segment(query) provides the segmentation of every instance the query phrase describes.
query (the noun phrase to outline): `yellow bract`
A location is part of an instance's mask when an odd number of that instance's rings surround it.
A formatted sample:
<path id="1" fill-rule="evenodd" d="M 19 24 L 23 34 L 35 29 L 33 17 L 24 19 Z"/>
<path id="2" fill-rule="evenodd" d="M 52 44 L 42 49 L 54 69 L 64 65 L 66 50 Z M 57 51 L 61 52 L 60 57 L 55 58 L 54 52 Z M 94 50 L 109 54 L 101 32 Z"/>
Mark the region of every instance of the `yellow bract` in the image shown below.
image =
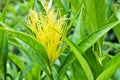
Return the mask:
<path id="1" fill-rule="evenodd" d="M 47 10 L 46 8 L 46 14 L 41 12 L 39 15 L 39 18 L 37 12 L 34 10 L 30 10 L 29 19 L 29 23 L 31 30 L 35 33 L 36 37 L 36 38 L 46 49 L 48 54 L 49 60 L 53 63 L 59 56 L 62 50 L 60 47 L 60 46 L 62 39 L 62 35 L 60 34 L 63 34 L 63 27 L 62 29 L 64 21 L 65 20 L 59 19 L 58 18 L 58 13 L 54 11 L 56 10 L 51 9 Z"/>

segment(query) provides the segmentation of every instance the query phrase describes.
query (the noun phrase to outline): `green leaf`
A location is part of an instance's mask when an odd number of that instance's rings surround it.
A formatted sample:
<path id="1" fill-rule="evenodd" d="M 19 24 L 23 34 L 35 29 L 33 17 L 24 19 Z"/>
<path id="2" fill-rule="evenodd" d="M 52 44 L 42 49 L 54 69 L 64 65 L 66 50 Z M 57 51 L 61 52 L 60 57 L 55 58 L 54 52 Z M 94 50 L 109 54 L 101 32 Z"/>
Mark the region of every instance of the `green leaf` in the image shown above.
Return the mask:
<path id="1" fill-rule="evenodd" d="M 81 13 L 80 11 L 79 17 L 77 21 L 74 33 L 72 39 L 72 41 L 76 44 L 80 43 L 85 37 L 84 24 L 84 18 L 83 20 L 84 16 L 84 8 L 82 6 L 81 11 Z"/>
<path id="2" fill-rule="evenodd" d="M 92 27 L 88 26 L 89 28 L 88 29 L 92 28 L 90 29 L 93 29 L 91 31 L 89 30 L 91 34 L 91 32 L 93 32 L 100 27 L 101 27 L 105 24 L 106 20 L 106 5 L 105 0 L 100 0 L 102 1 L 96 0 L 85 0 L 85 2 L 88 18 L 89 16 L 89 21 L 91 25 L 91 26 Z"/>
<path id="3" fill-rule="evenodd" d="M 107 32 L 112 28 L 116 26 L 116 25 L 120 23 L 120 22 L 113 22 L 113 23 L 106 25 L 99 29 L 95 32 L 93 33 L 82 41 L 79 45 L 79 51 L 80 49 L 82 54 L 83 52 L 83 55 L 85 51 L 89 48 L 100 38 Z M 67 56 L 66 60 L 64 62 L 61 67 L 60 66 L 58 73 L 59 71 L 59 75 L 62 75 L 65 71 L 65 70 L 75 59 L 74 55 L 73 54 L 69 54 L 69 56 Z M 97 69 L 97 68 L 96 67 L 96 69 Z"/>
<path id="4" fill-rule="evenodd" d="M 6 67 L 7 59 L 8 47 L 8 43 L 7 34 L 1 31 L 0 32 L 0 80 L 3 79 L 1 80 L 6 80 Z M 0 21 L 1 21 L 5 22 L 5 19 L 8 5 L 10 1 L 11 0 L 7 0 L 7 1 L 3 10 L 1 14 L 0 15 Z M 0 3 L 2 3 L 1 0 Z M 0 7 L 2 7 L 1 5 Z"/>
<path id="5" fill-rule="evenodd" d="M 44 13 L 45 10 L 41 1 L 39 0 L 34 0 L 34 7 L 37 11 L 38 12 L 43 11 Z"/>
<path id="6" fill-rule="evenodd" d="M 31 71 L 33 67 L 35 64 L 36 63 L 30 63 L 32 64 L 28 64 L 28 65 L 24 70 L 22 74 L 22 75 L 24 78 L 27 74 L 32 73 Z"/>
<path id="7" fill-rule="evenodd" d="M 120 53 L 119 53 L 113 57 L 104 67 L 104 71 L 106 69 L 115 63 L 120 62 L 119 58 L 120 60 Z M 119 65 L 120 65 L 120 64 L 119 63 Z"/>
<path id="8" fill-rule="evenodd" d="M 65 11 L 68 12 L 69 12 L 69 4 L 67 0 L 61 0 L 61 2 L 63 6 Z"/>
<path id="9" fill-rule="evenodd" d="M 114 29 L 113 29 L 117 38 L 118 38 L 119 44 L 120 42 L 120 26 L 118 24 L 115 28 L 114 26 Z"/>
<path id="10" fill-rule="evenodd" d="M 54 0 L 55 4 L 56 2 L 57 8 L 58 6 L 61 11 L 62 16 L 63 15 L 67 12 L 66 11 L 61 1 L 62 0 Z"/>
<path id="11" fill-rule="evenodd" d="M 66 71 L 66 69 L 76 58 L 74 54 L 72 53 L 70 53 L 66 58 L 65 60 L 58 70 L 58 75 L 59 73 L 58 78 L 63 75 Z"/>
<path id="12" fill-rule="evenodd" d="M 116 43 L 109 42 L 105 41 L 104 43 L 103 41 L 103 44 L 112 48 L 116 49 L 120 49 L 120 44 Z"/>
<path id="13" fill-rule="evenodd" d="M 86 38 L 80 43 L 79 44 L 79 48 L 81 51 L 81 53 L 83 53 L 89 48 L 96 42 L 98 41 L 96 40 L 98 40 L 106 33 L 111 29 L 120 23 L 119 21 L 118 21 L 111 23 L 104 26 L 100 28 L 96 31 L 94 32 Z"/>
<path id="14" fill-rule="evenodd" d="M 28 49 L 28 46 L 23 42 L 17 39 L 13 38 L 11 40 L 10 38 L 8 42 L 10 42 L 8 43 L 16 47 L 21 53 L 25 58 L 27 63 L 28 61 L 29 63 L 28 64 L 32 62 L 33 62 L 33 60 L 34 56 L 33 58 L 31 51 L 32 53 L 31 48 L 29 51 L 30 46 Z"/>
<path id="15" fill-rule="evenodd" d="M 77 44 L 84 39 L 85 35 L 84 32 L 83 21 L 82 23 L 83 19 L 82 21 L 83 17 L 82 14 L 83 16 L 83 8 L 82 6 L 81 13 L 80 12 L 79 16 L 75 30 L 73 35 L 72 39 L 75 44 Z M 73 53 L 70 53 L 66 58 L 64 62 L 60 67 L 58 71 L 59 75 L 59 76 L 63 74 L 64 72 L 65 74 L 65 69 L 76 59 Z"/>
<path id="16" fill-rule="evenodd" d="M 75 55 L 82 67 L 87 77 L 87 79 L 92 80 L 94 80 L 94 78 L 91 70 L 87 62 L 82 55 L 80 50 L 79 50 L 78 46 L 76 46 L 73 42 L 72 43 L 69 39 L 65 38 L 64 39 L 66 42 L 70 47 L 73 51 Z"/>
<path id="17" fill-rule="evenodd" d="M 0 15 L 0 20 L 4 22 L 5 22 L 5 18 L 7 13 L 8 3 L 9 5 L 10 0 L 7 0 L 4 8 L 2 12 L 2 15 Z"/>
<path id="18" fill-rule="evenodd" d="M 72 64 L 71 68 L 72 66 L 72 80 L 82 80 L 80 79 L 84 80 L 87 80 L 87 78 L 78 60 L 75 60 Z"/>
<path id="19" fill-rule="evenodd" d="M 1 31 L 0 32 L 0 79 L 6 80 L 6 65 L 7 61 L 8 47 L 8 37 L 6 33 Z"/>
<path id="20" fill-rule="evenodd" d="M 22 74 L 24 78 L 25 77 L 29 80 L 31 79 L 40 80 L 40 76 L 42 76 L 40 74 L 41 70 L 40 65 L 36 63 L 30 63 L 32 64 L 28 64 L 28 65 L 24 70 Z"/>
<path id="21" fill-rule="evenodd" d="M 85 4 L 86 8 L 85 8 L 87 12 L 86 13 L 86 17 L 85 24 L 86 22 L 85 26 L 88 32 L 88 35 L 92 33 L 101 27 L 106 24 L 106 5 L 105 0 L 100 0 L 102 1 L 96 0 L 85 0 Z M 98 40 L 95 45 L 93 45 L 94 52 L 100 55 L 101 57 L 102 40 L 103 42 L 102 36 L 101 39 Z"/>
<path id="22" fill-rule="evenodd" d="M 33 33 L 29 26 L 22 21 L 21 18 L 20 18 L 16 16 L 15 15 L 17 22 L 18 22 L 25 28 L 28 33 Z"/>
<path id="23" fill-rule="evenodd" d="M 79 11 L 80 7 L 81 9 L 82 4 L 82 0 L 68 0 L 71 4 L 72 6 L 75 10 L 75 12 Z"/>
<path id="24" fill-rule="evenodd" d="M 32 55 L 36 58 L 40 65 L 42 69 L 44 69 L 47 74 L 49 74 L 49 70 L 47 69 L 49 69 L 48 60 L 49 62 L 48 58 L 47 53 L 45 49 L 36 39 L 29 35 L 25 33 L 18 31 L 8 29 L 0 28 L 0 31 L 2 31 L 6 32 L 10 35 L 14 36 L 20 39 L 29 45 L 34 49 L 38 52 L 37 53 Z"/>
<path id="25" fill-rule="evenodd" d="M 120 53 L 117 54 L 117 55 L 113 57 L 114 58 L 109 61 L 111 62 L 109 62 L 104 66 L 104 70 L 102 72 L 98 77 L 97 80 L 109 80 L 109 78 L 113 75 L 116 70 L 120 65 Z"/>
<path id="26" fill-rule="evenodd" d="M 25 69 L 25 65 L 23 61 L 16 55 L 12 53 L 9 53 L 8 56 L 10 59 L 11 60 L 18 66 L 21 71 L 23 71 Z"/>
<path id="27" fill-rule="evenodd" d="M 120 32 L 119 34 L 120 29 L 119 25 L 116 25 L 113 29 L 116 36 L 119 42 L 120 42 Z M 109 23 L 114 22 L 120 20 L 120 19 L 116 18 L 119 16 L 117 15 L 114 13 L 113 13 L 108 22 Z M 119 13 L 118 12 L 118 14 L 119 14 Z"/>
<path id="28" fill-rule="evenodd" d="M 97 58 L 98 56 L 93 52 L 91 48 L 89 49 L 83 54 L 91 69 L 93 73 L 94 77 L 95 80 L 99 75 L 101 72 L 103 68 L 100 63 L 98 59 Z"/>
<path id="29" fill-rule="evenodd" d="M 85 8 L 81 7 L 81 11 L 78 18 L 75 29 L 72 39 L 72 41 L 76 44 L 77 44 L 82 41 L 85 37 L 84 26 L 84 21 L 83 23 L 84 19 L 83 21 L 84 15 L 84 9 Z M 72 55 L 73 53 L 70 54 L 73 56 L 71 57 L 74 61 L 74 63 L 71 59 L 68 63 L 65 64 L 68 64 L 71 60 L 73 62 L 71 67 L 72 69 L 72 80 L 78 80 L 82 79 L 83 80 L 87 80 L 87 78 L 84 72 L 84 71 L 81 66 L 78 60 L 74 60 L 76 59 L 74 55 Z M 74 0 L 72 0 L 72 1 L 73 1 Z M 79 2 L 78 1 L 78 3 L 79 3 Z M 73 4 L 73 3 L 72 2 L 72 4 Z M 78 78 L 78 76 L 79 76 L 79 77 Z"/>
<path id="30" fill-rule="evenodd" d="M 114 1 L 115 0 L 106 0 L 106 15 L 108 20 L 112 14 L 112 5 Z"/>
<path id="31" fill-rule="evenodd" d="M 120 75 L 119 77 L 120 71 L 120 66 L 116 71 L 113 77 L 111 78 L 114 80 L 120 80 Z"/>
<path id="32" fill-rule="evenodd" d="M 36 64 L 37 65 L 34 65 L 32 69 L 33 79 L 38 80 L 40 80 L 40 75 L 41 77 L 40 72 L 41 74 L 41 69 L 40 65 Z"/>

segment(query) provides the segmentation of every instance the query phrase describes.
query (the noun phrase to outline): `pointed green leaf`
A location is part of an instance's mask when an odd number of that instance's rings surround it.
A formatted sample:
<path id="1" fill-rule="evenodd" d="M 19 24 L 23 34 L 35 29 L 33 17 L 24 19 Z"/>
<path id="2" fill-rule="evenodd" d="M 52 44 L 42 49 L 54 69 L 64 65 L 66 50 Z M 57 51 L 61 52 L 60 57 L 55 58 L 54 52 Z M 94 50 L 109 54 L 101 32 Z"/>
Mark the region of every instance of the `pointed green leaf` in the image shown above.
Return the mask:
<path id="1" fill-rule="evenodd" d="M 40 80 L 41 68 L 39 64 L 35 64 L 32 69 L 32 74 L 34 79 L 36 80 Z"/>
<path id="2" fill-rule="evenodd" d="M 9 53 L 8 55 L 9 59 L 13 61 L 18 67 L 22 72 L 25 68 L 25 65 L 23 61 L 16 55 L 12 53 Z"/>
<path id="3" fill-rule="evenodd" d="M 7 61 L 8 47 L 8 37 L 6 33 L 1 31 L 0 32 L 0 79 L 1 79 L 5 80 L 6 78 L 6 65 Z"/>
<path id="4" fill-rule="evenodd" d="M 8 42 L 10 42 L 8 43 L 14 46 L 18 49 L 19 49 L 19 50 L 22 54 L 27 60 L 25 61 L 31 63 L 32 62 L 34 57 L 33 56 L 31 52 L 32 51 L 27 48 L 29 47 L 26 47 L 22 42 L 18 42 L 21 40 L 18 41 L 18 38 L 16 41 L 13 37 L 11 40 L 10 38 Z"/>
<path id="5" fill-rule="evenodd" d="M 109 60 L 111 61 L 107 63 L 104 68 L 103 72 L 98 76 L 97 80 L 109 80 L 109 79 L 114 73 L 119 66 L 120 68 L 120 53 L 117 54 L 117 55 L 112 58 L 114 59 Z"/>
<path id="6" fill-rule="evenodd" d="M 92 27 L 88 26 L 90 30 L 91 27 L 91 29 L 90 33 L 93 32 L 100 27 L 101 27 L 105 24 L 106 20 L 106 5 L 105 0 L 100 0 L 102 1 L 96 0 L 85 0 L 85 4 L 87 12 L 88 18 L 89 16 L 89 21 L 91 25 L 91 26 Z"/>
<path id="7" fill-rule="evenodd" d="M 7 0 L 4 8 L 1 15 L 0 16 L 0 20 L 4 22 L 5 22 L 5 18 L 7 13 L 7 10 L 10 0 Z"/>
<path id="8" fill-rule="evenodd" d="M 82 41 L 79 45 L 79 50 L 81 50 L 81 53 L 85 54 L 83 53 L 89 48 L 100 38 L 112 28 L 116 26 L 116 25 L 120 23 L 120 22 L 113 22 L 113 23 L 106 25 L 99 29 L 95 32 L 93 33 Z M 65 61 L 59 69 L 59 73 L 60 75 L 64 73 L 65 69 L 75 60 L 75 58 L 73 54 L 70 54 L 66 59 Z M 96 69 L 97 69 L 97 68 L 96 67 Z"/>
<path id="9" fill-rule="evenodd" d="M 92 33 L 101 27 L 106 24 L 106 5 L 105 0 L 100 0 L 102 1 L 96 0 L 85 0 L 85 4 L 87 13 L 86 14 L 86 18 L 85 22 L 86 22 L 85 26 L 89 35 L 90 34 Z M 95 52 L 100 55 L 101 55 L 101 51 L 102 43 L 103 39 L 102 38 L 98 40 L 94 46 L 93 44 L 94 52 Z"/>
<path id="10" fill-rule="evenodd" d="M 33 67 L 35 64 L 36 63 L 30 63 L 32 64 L 28 64 L 28 65 L 24 70 L 22 74 L 23 77 L 25 77 L 29 72 L 30 74 Z"/>
<path id="11" fill-rule="evenodd" d="M 84 16 L 84 8 L 82 6 L 81 11 L 81 13 L 80 11 L 79 17 L 77 21 L 74 33 L 72 39 L 73 37 L 72 41 L 76 44 L 80 43 L 85 37 L 85 34 L 84 27 L 85 29 L 84 24 L 84 18 L 83 20 Z"/>
<path id="12" fill-rule="evenodd" d="M 78 60 L 75 60 L 72 64 L 71 69 L 72 67 L 72 80 L 82 80 L 80 79 L 84 80 L 87 80 L 87 78 Z M 78 76 L 79 76 L 79 77 L 78 78 Z"/>
<path id="13" fill-rule="evenodd" d="M 66 72 L 66 68 L 76 59 L 75 55 L 72 53 L 70 53 L 66 58 L 65 60 L 58 70 L 58 75 L 59 73 L 58 78 Z"/>
<path id="14" fill-rule="evenodd" d="M 49 67 L 48 62 L 48 58 L 47 53 L 45 49 L 36 39 L 29 35 L 25 33 L 18 31 L 8 29 L 2 28 L 0 28 L 0 31 L 2 31 L 6 32 L 10 35 L 14 36 L 20 39 L 29 45 L 38 52 L 35 54 L 34 55 L 34 56 L 37 60 L 42 68 L 42 70 L 43 68 L 48 75 L 49 73 L 49 69 L 48 71 Z"/>
<path id="15" fill-rule="evenodd" d="M 104 26 L 100 28 L 96 31 L 94 32 L 86 38 L 80 43 L 79 44 L 79 50 L 80 48 L 83 54 L 88 48 L 90 48 L 96 41 L 97 43 L 97 39 L 98 40 L 106 33 L 111 29 L 120 23 L 119 21 L 118 21 L 111 23 Z"/>
<path id="16" fill-rule="evenodd" d="M 87 62 L 83 56 L 82 56 L 81 52 L 78 47 L 79 46 L 76 46 L 73 42 L 72 43 L 69 39 L 65 38 L 64 39 L 66 42 L 70 47 L 73 51 L 75 55 L 82 67 L 86 75 L 89 80 L 94 80 L 94 78 L 91 70 Z"/>
<path id="17" fill-rule="evenodd" d="M 98 59 L 97 60 L 97 55 L 93 52 L 91 48 L 89 49 L 83 54 L 90 67 L 93 73 L 94 77 L 95 80 L 97 78 L 101 72 L 103 68 L 100 63 Z"/>

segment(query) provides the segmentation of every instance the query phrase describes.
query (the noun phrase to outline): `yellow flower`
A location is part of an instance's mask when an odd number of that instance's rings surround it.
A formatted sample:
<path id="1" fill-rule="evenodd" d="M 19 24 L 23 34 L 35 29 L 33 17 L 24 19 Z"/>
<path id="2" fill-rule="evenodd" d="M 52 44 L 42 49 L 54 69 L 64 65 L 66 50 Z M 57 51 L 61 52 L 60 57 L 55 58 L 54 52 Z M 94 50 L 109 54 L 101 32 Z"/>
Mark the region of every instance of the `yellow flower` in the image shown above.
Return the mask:
<path id="1" fill-rule="evenodd" d="M 62 40 L 63 28 L 64 20 L 60 18 L 59 19 L 58 12 L 54 12 L 56 11 L 53 9 L 51 9 L 47 10 L 46 8 L 46 14 L 41 12 L 39 15 L 39 17 L 36 11 L 34 10 L 30 10 L 29 19 L 29 23 L 31 30 L 35 33 L 36 37 L 36 38 L 46 49 L 48 54 L 49 60 L 53 63 L 59 56 L 62 50 L 62 48 L 60 47 Z"/>

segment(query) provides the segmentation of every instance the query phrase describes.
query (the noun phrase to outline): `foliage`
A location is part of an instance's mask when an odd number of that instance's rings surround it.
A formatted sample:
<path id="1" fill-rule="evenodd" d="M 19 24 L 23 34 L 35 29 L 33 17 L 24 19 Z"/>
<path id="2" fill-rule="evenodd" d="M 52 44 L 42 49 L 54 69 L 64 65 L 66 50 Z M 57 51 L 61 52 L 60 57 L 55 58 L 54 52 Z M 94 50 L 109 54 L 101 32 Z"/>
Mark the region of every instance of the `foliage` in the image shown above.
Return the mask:
<path id="1" fill-rule="evenodd" d="M 119 1 L 109 0 L 100 0 L 102 1 L 96 0 L 29 0 L 31 1 L 19 0 L 14 1 L 12 0 L 6 0 L 4 1 L 0 0 L 0 58 L 0 80 L 58 80 L 114 80 L 119 80 L 120 66 L 120 35 L 120 8 Z M 113 42 L 109 40 L 111 38 L 118 41 Z M 110 35 L 110 31 L 113 31 L 112 35 Z"/>

